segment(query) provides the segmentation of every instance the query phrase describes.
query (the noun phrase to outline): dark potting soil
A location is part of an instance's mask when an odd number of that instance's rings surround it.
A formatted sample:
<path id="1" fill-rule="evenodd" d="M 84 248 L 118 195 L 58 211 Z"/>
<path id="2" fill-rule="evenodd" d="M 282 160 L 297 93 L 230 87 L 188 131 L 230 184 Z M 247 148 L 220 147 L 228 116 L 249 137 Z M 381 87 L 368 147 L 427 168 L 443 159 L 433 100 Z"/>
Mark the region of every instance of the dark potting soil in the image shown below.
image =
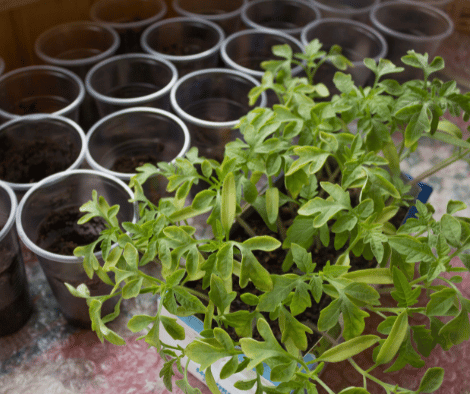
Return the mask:
<path id="1" fill-rule="evenodd" d="M 136 168 L 142 166 L 147 163 L 155 164 L 160 160 L 158 156 L 154 154 L 139 154 L 141 155 L 127 156 L 122 156 L 117 159 L 112 165 L 111 170 L 117 172 L 130 174 L 133 173 L 137 173 Z M 163 143 L 162 146 L 158 151 L 159 152 L 163 150 Z"/>
<path id="2" fill-rule="evenodd" d="M 0 248 L 0 293 L 2 296 L 0 299 L 0 336 L 11 334 L 21 328 L 29 318 L 32 312 L 32 304 L 30 298 L 26 281 L 26 277 L 22 260 L 19 254 L 11 251 Z"/>
<path id="3" fill-rule="evenodd" d="M 79 147 L 71 142 L 66 141 L 59 143 L 45 136 L 42 140 L 14 142 L 9 136 L 0 135 L 0 179 L 14 183 L 30 183 L 37 182 L 46 177 L 55 173 L 66 170 L 75 161 L 79 154 Z"/>
<path id="4" fill-rule="evenodd" d="M 106 228 L 104 219 L 96 217 L 81 226 L 76 222 L 85 214 L 79 211 L 79 205 L 66 207 L 60 210 L 52 212 L 47 216 L 39 226 L 37 244 L 42 248 L 52 253 L 73 256 L 73 251 L 76 247 L 88 245 L 96 240 L 99 236 L 101 231 Z"/>

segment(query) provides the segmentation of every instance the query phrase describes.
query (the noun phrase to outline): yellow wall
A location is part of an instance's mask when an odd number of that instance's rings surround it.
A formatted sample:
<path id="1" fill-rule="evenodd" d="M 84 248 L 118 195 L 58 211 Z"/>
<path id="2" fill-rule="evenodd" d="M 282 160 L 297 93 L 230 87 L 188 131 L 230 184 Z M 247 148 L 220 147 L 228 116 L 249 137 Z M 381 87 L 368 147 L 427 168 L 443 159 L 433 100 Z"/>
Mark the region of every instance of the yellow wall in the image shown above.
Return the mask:
<path id="1" fill-rule="evenodd" d="M 32 3 L 26 5 L 10 8 L 6 5 L 7 10 L 0 12 L 0 55 L 5 61 L 7 71 L 17 68 L 40 63 L 34 53 L 34 42 L 41 33 L 51 27 L 63 23 L 78 20 L 89 20 L 89 8 L 96 0 L 30 0 Z M 167 16 L 174 16 L 174 12 L 172 12 L 170 0 L 166 0 L 168 7 L 168 11 Z M 8 4 L 8 0 L 0 0 L 0 7 L 3 4 Z M 10 0 L 10 4 L 14 4 L 15 0 Z"/>

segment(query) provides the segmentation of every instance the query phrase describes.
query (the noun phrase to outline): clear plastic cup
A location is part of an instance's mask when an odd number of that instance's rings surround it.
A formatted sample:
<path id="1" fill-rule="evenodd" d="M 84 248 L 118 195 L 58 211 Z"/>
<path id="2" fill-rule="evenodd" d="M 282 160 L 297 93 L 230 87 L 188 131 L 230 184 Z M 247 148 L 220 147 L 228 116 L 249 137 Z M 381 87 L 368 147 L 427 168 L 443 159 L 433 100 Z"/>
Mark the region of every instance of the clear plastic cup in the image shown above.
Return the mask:
<path id="1" fill-rule="evenodd" d="M 85 81 L 86 90 L 94 99 L 97 105 L 99 114 L 103 117 L 113 112 L 130 107 L 145 106 L 158 108 L 166 110 L 170 108 L 169 95 L 170 90 L 179 77 L 176 67 L 168 61 L 148 54 L 127 54 L 112 57 L 97 64 L 88 72 Z"/>
<path id="2" fill-rule="evenodd" d="M 36 39 L 34 49 L 37 56 L 46 64 L 58 66 L 65 68 L 75 73 L 84 81 L 87 73 L 93 65 L 115 54 L 120 44 L 120 39 L 116 31 L 109 27 L 96 22 L 84 21 L 80 21 L 62 24 L 55 26 L 44 32 Z M 93 100 L 87 93 L 80 107 L 80 113 L 79 118 L 81 126 L 86 130 L 100 118 Z"/>
<path id="3" fill-rule="evenodd" d="M 370 17 L 374 27 L 384 35 L 388 42 L 389 47 L 388 58 L 398 66 L 402 66 L 401 57 L 407 54 L 407 50 L 414 50 L 418 53 L 427 53 L 431 59 L 435 54 L 442 41 L 450 35 L 453 31 L 454 25 L 450 17 L 440 9 L 426 5 L 421 2 L 403 1 L 390 1 L 377 4 L 371 11 Z M 422 78 L 422 72 L 418 69 L 406 66 L 404 72 L 399 74 L 395 74 L 394 78 L 402 82 L 412 79 Z"/>
<path id="4" fill-rule="evenodd" d="M 200 0 L 196 1 L 190 0 L 173 0 L 172 5 L 173 8 L 178 15 L 196 18 L 202 18 L 216 23 L 223 28 L 226 35 L 232 34 L 241 28 L 241 23 L 240 14 L 242 7 L 248 0 L 234 0 L 230 1 L 224 0 Z"/>
<path id="5" fill-rule="evenodd" d="M 14 191 L 5 183 L 0 180 L 0 295 L 0 336 L 8 335 L 20 329 L 27 321 L 31 315 L 33 309 L 28 287 L 27 279 L 20 246 L 16 230 L 15 219 L 17 207 L 17 201 Z"/>
<path id="6" fill-rule="evenodd" d="M 162 19 L 167 14 L 167 6 L 165 1 L 161 0 L 99 0 L 93 4 L 90 10 L 90 15 L 93 20 L 111 27 L 117 31 L 121 38 L 121 44 L 118 53 L 122 54 L 129 53 L 141 52 L 140 43 L 140 37 L 143 31 L 150 25 Z"/>
<path id="7" fill-rule="evenodd" d="M 0 179 L 9 185 L 15 192 L 19 201 L 27 191 L 41 180 L 51 174 L 68 170 L 78 168 L 85 159 L 86 147 L 86 139 L 83 130 L 74 122 L 69 119 L 60 116 L 43 114 L 35 114 L 14 119 L 0 126 Z"/>
<path id="8" fill-rule="evenodd" d="M 63 314 L 70 323 L 78 326 L 90 328 L 90 320 L 88 308 L 85 299 L 76 297 L 71 294 L 64 283 L 68 283 L 75 287 L 83 283 L 87 284 L 92 296 L 109 294 L 112 287 L 104 283 L 95 274 L 91 280 L 83 268 L 82 259 L 75 256 L 50 252 L 46 250 L 51 242 L 69 231 L 76 230 L 79 225 L 75 223 L 64 226 L 61 215 L 68 209 L 76 209 L 91 199 L 93 190 L 97 191 L 99 195 L 104 197 L 110 206 L 117 204 L 121 207 L 117 216 L 119 223 L 125 222 L 135 222 L 137 218 L 137 207 L 128 201 L 133 198 L 133 193 L 125 183 L 118 179 L 109 175 L 90 170 L 72 170 L 56 174 L 44 179 L 29 190 L 19 204 L 16 219 L 16 223 L 20 239 L 37 257 L 48 282 Z M 112 312 L 117 299 L 114 297 L 103 304 L 102 310 L 103 316 Z M 41 231 L 44 223 L 50 222 L 55 215 L 59 215 L 55 227 L 50 226 L 50 231 L 45 234 Z M 100 250 L 94 254 L 99 262 L 103 264 Z"/>
<path id="9" fill-rule="evenodd" d="M 369 82 L 373 72 L 365 66 L 363 62 L 364 58 L 373 58 L 376 62 L 387 55 L 388 46 L 384 37 L 375 29 L 363 23 L 349 19 L 339 18 L 325 18 L 308 24 L 303 30 L 301 36 L 302 45 L 306 45 L 313 40 L 318 39 L 323 45 L 323 49 L 328 50 L 332 46 L 336 44 L 341 46 L 343 55 L 347 57 L 352 63 L 353 67 L 347 69 L 345 72 L 350 73 L 357 86 L 364 86 Z M 333 65 L 324 63 L 317 72 L 315 82 L 323 82 L 331 90 L 335 91 L 334 84 L 332 83 L 334 75 L 337 70 Z"/>
<path id="10" fill-rule="evenodd" d="M 93 65 L 115 54 L 119 46 L 120 42 L 119 36 L 114 30 L 107 26 L 95 22 L 85 21 L 80 21 L 62 24 L 55 26 L 45 31 L 36 39 L 34 49 L 37 56 L 45 63 L 66 68 L 75 73 L 84 80 L 87 72 Z"/>
<path id="11" fill-rule="evenodd" d="M 257 0 L 246 3 L 241 12 L 241 17 L 244 24 L 247 28 L 262 29 L 269 29 L 286 33 L 299 38 L 302 28 L 313 20 L 318 20 L 321 16 L 319 9 L 311 3 L 303 0 Z"/>
<path id="12" fill-rule="evenodd" d="M 222 59 L 226 66 L 230 68 L 250 75 L 259 80 L 263 77 L 265 71 L 260 65 L 264 61 L 272 60 L 277 58 L 272 51 L 272 46 L 287 44 L 291 47 L 294 53 L 301 53 L 304 51 L 302 43 L 290 35 L 282 32 L 265 29 L 250 29 L 237 32 L 226 38 L 222 44 L 220 51 Z M 277 96 L 272 90 L 267 91 L 267 104 L 269 107 L 279 102 Z M 292 75 L 299 75 L 303 70 L 300 65 L 292 69 Z"/>
<path id="13" fill-rule="evenodd" d="M 370 23 L 369 14 L 373 7 L 381 1 L 379 0 L 311 0 L 313 4 L 319 8 L 323 18 L 343 18 L 350 19 L 366 23 Z"/>
<path id="14" fill-rule="evenodd" d="M 191 135 L 192 146 L 196 146 L 199 150 L 199 155 L 222 161 L 224 151 L 226 143 L 242 137 L 240 133 L 233 128 L 241 117 L 247 114 L 253 107 L 248 104 L 248 93 L 253 87 L 261 85 L 258 80 L 240 71 L 220 68 L 214 68 L 189 73 L 178 81 L 171 90 L 170 96 L 172 108 L 176 113 L 187 125 Z M 267 102 L 265 92 L 254 106 L 265 107 Z"/>
<path id="15" fill-rule="evenodd" d="M 448 7 L 447 6 L 454 0 L 415 0 L 418 2 L 444 10 Z M 403 0 L 398 0 L 401 1 Z"/>
<path id="16" fill-rule="evenodd" d="M 0 77 L 0 123 L 25 115 L 37 113 L 49 113 L 65 116 L 78 122 L 79 112 L 79 107 L 83 101 L 85 96 L 84 84 L 77 75 L 66 69 L 54 66 L 44 65 L 40 66 L 32 66 L 16 69 L 5 74 Z"/>
<path id="17" fill-rule="evenodd" d="M 115 176 L 127 183 L 136 172 L 134 168 L 148 162 L 155 165 L 159 162 L 173 163 L 175 159 L 184 155 L 190 147 L 190 136 L 187 126 L 177 117 L 171 113 L 159 109 L 139 107 L 122 110 L 109 115 L 97 122 L 90 130 L 87 136 L 87 144 L 86 159 L 91 168 L 104 173 Z M 162 176 L 155 176 L 147 180 L 143 185 L 144 193 L 152 203 L 157 204 L 160 198 L 167 196 L 166 188 L 167 180 Z"/>
<path id="18" fill-rule="evenodd" d="M 225 36 L 224 32 L 220 26 L 210 21 L 191 17 L 179 17 L 162 20 L 150 26 L 142 33 L 141 40 L 141 45 L 144 51 L 159 58 L 163 58 L 173 63 L 177 67 L 179 78 L 190 72 L 206 68 L 217 67 L 219 60 L 219 51 Z"/>

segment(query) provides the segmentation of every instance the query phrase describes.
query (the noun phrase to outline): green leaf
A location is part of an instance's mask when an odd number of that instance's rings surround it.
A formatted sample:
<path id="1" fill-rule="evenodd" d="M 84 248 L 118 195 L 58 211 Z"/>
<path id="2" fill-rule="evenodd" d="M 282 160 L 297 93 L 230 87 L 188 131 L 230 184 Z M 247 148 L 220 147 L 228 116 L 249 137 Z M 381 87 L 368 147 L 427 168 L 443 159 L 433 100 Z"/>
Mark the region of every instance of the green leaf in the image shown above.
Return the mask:
<path id="1" fill-rule="evenodd" d="M 200 370 L 204 371 L 211 365 L 217 361 L 225 357 L 233 356 L 232 352 L 227 351 L 225 348 L 221 347 L 219 343 L 214 339 L 196 339 L 185 347 L 185 355 L 191 360 L 200 365 Z"/>
<path id="2" fill-rule="evenodd" d="M 457 212 L 459 211 L 467 208 L 467 205 L 464 203 L 460 201 L 450 200 L 447 205 L 447 214 L 452 215 Z"/>
<path id="3" fill-rule="evenodd" d="M 428 261 L 433 260 L 434 256 L 430 247 L 426 244 L 422 243 L 414 237 L 407 235 L 398 235 L 389 237 L 389 243 L 391 247 L 399 253 L 406 257 L 406 263 L 413 263 L 423 261 Z"/>
<path id="4" fill-rule="evenodd" d="M 235 218 L 236 210 L 236 192 L 235 179 L 233 173 L 229 173 L 225 178 L 222 189 L 221 208 L 221 222 L 227 238 L 228 238 L 231 227 Z"/>
<path id="5" fill-rule="evenodd" d="M 217 253 L 217 261 L 216 263 L 217 269 L 223 279 L 228 279 L 232 275 L 233 265 L 233 246 L 229 243 L 225 243 L 219 250 Z"/>
<path id="6" fill-rule="evenodd" d="M 146 328 L 157 319 L 156 318 L 155 316 L 143 315 L 137 315 L 132 317 L 129 321 L 127 325 L 130 331 L 135 332 L 133 333 L 138 332 Z"/>
<path id="7" fill-rule="evenodd" d="M 447 213 L 442 216 L 440 224 L 441 224 L 441 231 L 444 236 L 449 242 L 453 246 L 458 246 L 460 242 L 461 232 L 461 224 L 457 219 Z"/>
<path id="8" fill-rule="evenodd" d="M 452 288 L 446 288 L 431 294 L 430 299 L 426 307 L 426 316 L 441 316 L 445 315 L 447 311 L 451 308 L 454 302 L 456 295 L 456 290 Z"/>
<path id="9" fill-rule="evenodd" d="M 273 312 L 277 308 L 278 304 L 283 302 L 298 283 L 298 276 L 291 274 L 285 275 L 271 275 L 272 285 L 271 291 L 266 292 L 259 297 L 260 301 L 258 307 L 259 311 Z"/>
<path id="10" fill-rule="evenodd" d="M 425 105 L 423 105 L 420 112 L 413 114 L 405 130 L 405 146 L 408 148 L 412 147 L 420 138 L 424 132 L 428 132 L 431 128 L 430 117 L 430 112 L 429 108 Z"/>
<path id="11" fill-rule="evenodd" d="M 444 376 L 444 369 L 438 367 L 434 367 L 427 370 L 421 381 L 417 393 L 432 393 L 436 391 L 442 384 Z"/>
<path id="12" fill-rule="evenodd" d="M 422 360 L 420 356 L 414 349 L 411 343 L 411 337 L 408 335 L 404 341 L 398 353 L 398 357 L 392 366 L 385 370 L 386 373 L 394 372 L 400 370 L 406 366 L 406 365 L 410 365 L 416 368 L 422 368 L 425 364 L 424 360 Z"/>
<path id="13" fill-rule="evenodd" d="M 225 379 L 236 373 L 239 364 L 238 361 L 238 356 L 235 355 L 225 363 L 220 372 L 220 377 L 221 379 Z"/>
<path id="14" fill-rule="evenodd" d="M 454 345 L 458 345 L 461 343 L 470 339 L 470 325 L 468 316 L 468 312 L 463 308 L 458 315 L 453 319 L 447 323 L 440 329 L 439 334 L 447 339 L 451 343 Z"/>
<path id="15" fill-rule="evenodd" d="M 129 299 L 137 297 L 139 295 L 141 287 L 142 287 L 143 279 L 142 277 L 140 278 L 131 280 L 123 287 L 122 292 L 122 297 L 125 299 Z"/>
<path id="16" fill-rule="evenodd" d="M 344 288 L 344 292 L 348 297 L 361 302 L 372 305 L 377 305 L 380 295 L 374 288 L 364 283 L 350 283 Z"/>
<path id="17" fill-rule="evenodd" d="M 343 334 L 344 340 L 348 340 L 361 335 L 364 330 L 365 326 L 365 318 L 370 316 L 369 314 L 358 307 L 346 297 L 342 297 L 341 310 L 343 317 L 344 325 Z"/>
<path id="18" fill-rule="evenodd" d="M 266 194 L 266 209 L 268 222 L 272 224 L 275 223 L 278 216 L 279 206 L 279 191 L 276 187 L 272 187 L 267 189 Z"/>
<path id="19" fill-rule="evenodd" d="M 343 361 L 349 358 L 358 354 L 372 346 L 378 342 L 380 338 L 375 335 L 366 335 L 351 339 L 328 350 L 321 355 L 316 361 L 334 362 L 338 362 Z"/>
<path id="20" fill-rule="evenodd" d="M 220 390 L 219 390 L 216 382 L 213 376 L 211 369 L 211 367 L 208 367 L 205 372 L 205 381 L 208 387 L 211 391 L 214 394 L 221 394 Z"/>
<path id="21" fill-rule="evenodd" d="M 309 216 L 318 213 L 313 222 L 313 226 L 317 228 L 321 227 L 325 223 L 332 218 L 338 212 L 344 209 L 348 209 L 348 207 L 341 204 L 335 201 L 324 200 L 318 197 L 314 199 L 309 201 L 302 206 L 298 211 L 299 215 Z"/>
<path id="22" fill-rule="evenodd" d="M 189 293 L 188 291 L 181 287 L 173 289 L 176 299 L 181 306 L 179 306 L 176 313 L 179 316 L 189 316 L 193 315 L 197 313 L 204 313 L 208 310 L 201 301 L 195 296 Z"/>
<path id="23" fill-rule="evenodd" d="M 349 387 L 347 388 L 342 390 L 337 394 L 370 394 L 366 389 L 357 387 Z"/>
<path id="24" fill-rule="evenodd" d="M 272 251 L 280 247 L 281 243 L 276 239 L 270 236 L 255 236 L 243 242 L 243 247 L 244 247 L 250 250 Z"/>
<path id="25" fill-rule="evenodd" d="M 338 322 L 339 317 L 341 310 L 341 299 L 337 299 L 332 302 L 325 308 L 321 310 L 319 319 L 317 325 L 319 330 L 323 332 L 323 331 L 327 331 L 335 326 Z"/>
<path id="26" fill-rule="evenodd" d="M 212 273 L 211 279 L 211 283 L 210 287 L 209 296 L 215 306 L 219 308 L 220 313 L 224 313 L 231 303 L 236 297 L 237 293 L 235 291 L 227 292 L 224 282 L 222 279 L 213 274 Z"/>
<path id="27" fill-rule="evenodd" d="M 364 269 L 345 273 L 341 277 L 357 282 L 360 282 L 370 284 L 392 284 L 393 280 L 392 273 L 389 268 L 372 268 L 370 269 Z"/>
<path id="28" fill-rule="evenodd" d="M 282 335 L 281 341 L 286 344 L 290 340 L 295 344 L 296 348 L 303 351 L 307 350 L 308 343 L 306 333 L 312 334 L 313 333 L 311 329 L 305 325 L 301 323 L 296 319 L 284 308 L 281 309 L 282 312 L 279 320 L 279 325 L 281 329 Z"/>
<path id="29" fill-rule="evenodd" d="M 160 319 L 160 320 L 168 334 L 175 340 L 184 340 L 185 338 L 185 332 L 184 328 L 177 323 L 177 319 L 168 317 L 161 314 Z"/>
<path id="30" fill-rule="evenodd" d="M 376 358 L 376 365 L 385 364 L 391 361 L 396 355 L 408 332 L 408 316 L 405 310 L 399 314 L 395 322 L 389 335 L 383 344 Z"/>
<path id="31" fill-rule="evenodd" d="M 409 307 L 414 305 L 418 302 L 418 298 L 421 291 L 420 287 L 413 289 L 412 288 L 406 277 L 397 267 L 393 267 L 393 279 L 395 290 L 391 292 L 393 298 L 398 301 L 398 307 Z"/>
<path id="32" fill-rule="evenodd" d="M 272 280 L 269 273 L 258 261 L 251 251 L 247 250 L 244 250 L 241 264 L 240 279 L 240 287 L 244 288 L 248 283 L 249 278 L 257 288 L 264 291 L 268 291 L 272 290 L 273 286 Z"/>

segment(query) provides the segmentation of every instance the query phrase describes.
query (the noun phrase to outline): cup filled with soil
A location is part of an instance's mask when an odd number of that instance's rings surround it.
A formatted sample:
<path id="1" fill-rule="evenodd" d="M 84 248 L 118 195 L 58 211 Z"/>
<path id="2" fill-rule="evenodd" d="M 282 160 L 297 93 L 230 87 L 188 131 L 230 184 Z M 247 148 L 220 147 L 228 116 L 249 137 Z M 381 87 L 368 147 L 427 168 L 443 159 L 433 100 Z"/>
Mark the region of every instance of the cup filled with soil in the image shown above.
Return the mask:
<path id="1" fill-rule="evenodd" d="M 178 157 L 183 156 L 190 147 L 190 138 L 187 126 L 176 116 L 166 111 L 152 108 L 141 107 L 128 109 L 116 112 L 102 119 L 91 128 L 87 136 L 86 159 L 91 168 L 117 177 L 127 183 L 136 172 L 136 168 L 148 163 L 155 165 L 159 162 L 171 163 Z M 153 204 L 157 204 L 159 199 L 167 195 L 166 191 L 167 179 L 161 176 L 155 176 L 148 179 L 143 185 L 145 194 Z"/>
<path id="2" fill-rule="evenodd" d="M 105 284 L 96 275 L 90 279 L 85 272 L 82 263 L 82 259 L 73 255 L 74 248 L 84 246 L 93 242 L 99 237 L 99 233 L 108 226 L 103 219 L 94 218 L 84 225 L 78 225 L 77 221 L 84 214 L 78 209 L 91 199 L 93 190 L 97 190 L 98 196 L 103 196 L 111 205 L 120 204 L 120 209 L 117 218 L 119 223 L 137 221 L 136 206 L 128 200 L 133 198 L 133 194 L 126 184 L 114 177 L 91 170 L 69 170 L 46 178 L 31 188 L 20 202 L 16 220 L 19 236 L 24 243 L 37 257 L 48 282 L 64 316 L 72 324 L 89 328 L 90 322 L 88 307 L 84 299 L 75 297 L 69 291 L 63 283 L 68 283 L 75 287 L 83 283 L 87 285 L 92 295 L 109 294 L 111 287 Z M 103 304 L 102 313 L 105 315 L 113 311 L 115 301 L 111 299 Z M 101 250 L 97 249 L 95 255 L 102 264 Z"/>
<path id="3" fill-rule="evenodd" d="M 178 79 L 178 73 L 176 68 L 173 64 L 166 60 L 152 55 L 131 53 L 111 57 L 95 65 L 87 74 L 85 81 L 86 90 L 94 99 L 101 117 L 126 108 L 144 106 L 165 109 L 170 109 L 169 92 Z"/>
<path id="4" fill-rule="evenodd" d="M 33 309 L 28 288 L 26 274 L 15 224 L 15 218 L 17 207 L 17 199 L 13 190 L 5 183 L 0 180 L 0 336 L 8 335 L 20 329 L 27 321 L 31 315 Z"/>
<path id="5" fill-rule="evenodd" d="M 7 182 L 17 194 L 19 200 L 26 191 L 38 182 L 50 175 L 70 169 L 78 168 L 85 158 L 85 150 L 86 144 L 84 131 L 72 120 L 60 116 L 41 114 L 18 117 L 0 126 L 0 180 Z"/>
<path id="6" fill-rule="evenodd" d="M 145 52 L 168 60 L 174 64 L 178 70 L 179 78 L 193 71 L 206 68 L 217 67 L 219 60 L 219 51 L 225 36 L 223 29 L 213 22 L 202 19 L 196 19 L 192 17 L 177 17 L 160 21 L 150 26 L 142 33 L 141 40 L 141 46 Z"/>
<path id="7" fill-rule="evenodd" d="M 251 76 L 236 70 L 220 68 L 213 68 L 192 72 L 179 79 L 171 90 L 170 96 L 172 108 L 176 113 L 188 126 L 191 136 L 191 145 L 198 148 L 201 156 L 222 161 L 226 143 L 242 137 L 237 130 L 233 130 L 239 119 L 250 111 L 254 107 L 249 105 L 248 94 L 252 88 L 260 85 L 259 81 Z M 265 107 L 267 102 L 266 95 L 264 91 L 254 106 Z"/>
<path id="8" fill-rule="evenodd" d="M 23 115 L 45 113 L 65 116 L 75 121 L 79 119 L 79 108 L 85 97 L 85 88 L 83 83 L 76 74 L 64 68 L 46 65 L 32 66 L 16 69 L 0 76 L 0 123 L 8 120 L 17 118 Z"/>
<path id="9" fill-rule="evenodd" d="M 90 10 L 90 15 L 91 19 L 103 25 L 107 25 L 115 30 L 119 33 L 121 40 L 121 44 L 118 53 L 122 54 L 129 53 L 141 52 L 140 39 L 142 32 L 150 25 L 162 19 L 167 13 L 167 6 L 165 0 L 99 0 L 93 4 Z"/>

